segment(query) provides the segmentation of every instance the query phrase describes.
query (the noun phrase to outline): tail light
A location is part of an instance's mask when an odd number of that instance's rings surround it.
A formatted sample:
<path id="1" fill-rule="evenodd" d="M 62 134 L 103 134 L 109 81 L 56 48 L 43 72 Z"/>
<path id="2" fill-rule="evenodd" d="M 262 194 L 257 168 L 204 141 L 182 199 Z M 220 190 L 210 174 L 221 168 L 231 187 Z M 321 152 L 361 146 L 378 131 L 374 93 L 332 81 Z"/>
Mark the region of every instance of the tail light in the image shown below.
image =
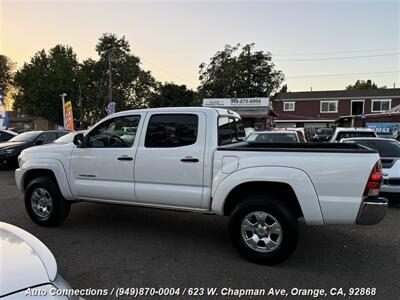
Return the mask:
<path id="1" fill-rule="evenodd" d="M 364 193 L 365 198 L 366 197 L 373 196 L 378 196 L 380 191 L 380 187 L 382 183 L 383 176 L 382 171 L 382 166 L 381 161 L 378 161 L 374 166 L 369 177 Z"/>

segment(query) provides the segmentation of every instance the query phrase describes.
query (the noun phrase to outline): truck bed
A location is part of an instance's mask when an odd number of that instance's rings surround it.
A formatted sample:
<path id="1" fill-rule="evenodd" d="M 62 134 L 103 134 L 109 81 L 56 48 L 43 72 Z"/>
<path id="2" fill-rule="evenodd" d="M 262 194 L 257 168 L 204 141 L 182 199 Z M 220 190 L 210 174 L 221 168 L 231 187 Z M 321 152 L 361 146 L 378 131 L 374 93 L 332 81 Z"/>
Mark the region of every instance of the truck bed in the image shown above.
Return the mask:
<path id="1" fill-rule="evenodd" d="M 343 143 L 236 143 L 231 145 L 221 146 L 216 149 L 222 151 L 255 151 L 278 152 L 315 152 L 338 153 L 376 153 L 376 151 L 362 146 L 357 144 Z"/>

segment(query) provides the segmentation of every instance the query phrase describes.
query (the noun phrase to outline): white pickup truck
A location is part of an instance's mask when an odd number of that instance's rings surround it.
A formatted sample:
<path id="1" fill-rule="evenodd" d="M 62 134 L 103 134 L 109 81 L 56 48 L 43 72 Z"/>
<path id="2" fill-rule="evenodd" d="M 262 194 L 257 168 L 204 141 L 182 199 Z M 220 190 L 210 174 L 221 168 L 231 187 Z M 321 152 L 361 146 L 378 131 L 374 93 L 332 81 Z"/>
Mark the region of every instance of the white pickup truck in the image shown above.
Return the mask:
<path id="1" fill-rule="evenodd" d="M 376 224 L 384 217 L 388 200 L 378 197 L 382 176 L 378 154 L 372 150 L 353 144 L 248 144 L 244 143 L 245 134 L 239 115 L 228 109 L 194 108 L 165 108 L 124 111 L 104 118 L 85 134 L 77 134 L 71 144 L 38 146 L 23 151 L 19 158 L 19 168 L 14 172 L 19 190 L 25 194 L 25 203 L 28 214 L 38 225 L 53 226 L 60 224 L 68 215 L 71 202 L 85 201 L 142 206 L 209 213 L 230 217 L 229 232 L 234 245 L 243 256 L 254 262 L 265 264 L 276 264 L 287 258 L 294 250 L 297 242 L 299 218 L 309 225 L 338 224 Z"/>

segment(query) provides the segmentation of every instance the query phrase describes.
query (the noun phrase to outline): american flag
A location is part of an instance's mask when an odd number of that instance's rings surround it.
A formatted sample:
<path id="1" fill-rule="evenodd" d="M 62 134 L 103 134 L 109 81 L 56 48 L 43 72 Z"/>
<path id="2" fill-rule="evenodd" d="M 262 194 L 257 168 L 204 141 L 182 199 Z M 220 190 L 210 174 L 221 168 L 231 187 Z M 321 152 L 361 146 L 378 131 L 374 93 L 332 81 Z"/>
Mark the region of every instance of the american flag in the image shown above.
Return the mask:
<path id="1" fill-rule="evenodd" d="M 116 110 L 115 111 L 116 107 L 116 103 L 114 102 L 110 102 L 107 106 L 107 110 L 106 108 L 108 115 L 114 114 Z"/>

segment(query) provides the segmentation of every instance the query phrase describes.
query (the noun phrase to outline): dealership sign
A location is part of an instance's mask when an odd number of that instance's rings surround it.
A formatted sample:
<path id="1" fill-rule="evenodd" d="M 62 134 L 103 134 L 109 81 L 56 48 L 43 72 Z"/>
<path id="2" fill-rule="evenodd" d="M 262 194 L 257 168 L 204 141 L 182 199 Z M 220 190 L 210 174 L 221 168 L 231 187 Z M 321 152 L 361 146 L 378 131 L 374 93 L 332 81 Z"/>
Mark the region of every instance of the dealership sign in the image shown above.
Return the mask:
<path id="1" fill-rule="evenodd" d="M 400 132 L 400 123 L 366 123 L 366 127 L 369 128 L 373 129 L 378 135 L 382 135 L 397 136 Z"/>
<path id="2" fill-rule="evenodd" d="M 208 107 L 263 107 L 261 106 L 267 107 L 269 104 L 269 98 L 206 98 L 204 99 L 203 100 L 203 106 Z"/>

